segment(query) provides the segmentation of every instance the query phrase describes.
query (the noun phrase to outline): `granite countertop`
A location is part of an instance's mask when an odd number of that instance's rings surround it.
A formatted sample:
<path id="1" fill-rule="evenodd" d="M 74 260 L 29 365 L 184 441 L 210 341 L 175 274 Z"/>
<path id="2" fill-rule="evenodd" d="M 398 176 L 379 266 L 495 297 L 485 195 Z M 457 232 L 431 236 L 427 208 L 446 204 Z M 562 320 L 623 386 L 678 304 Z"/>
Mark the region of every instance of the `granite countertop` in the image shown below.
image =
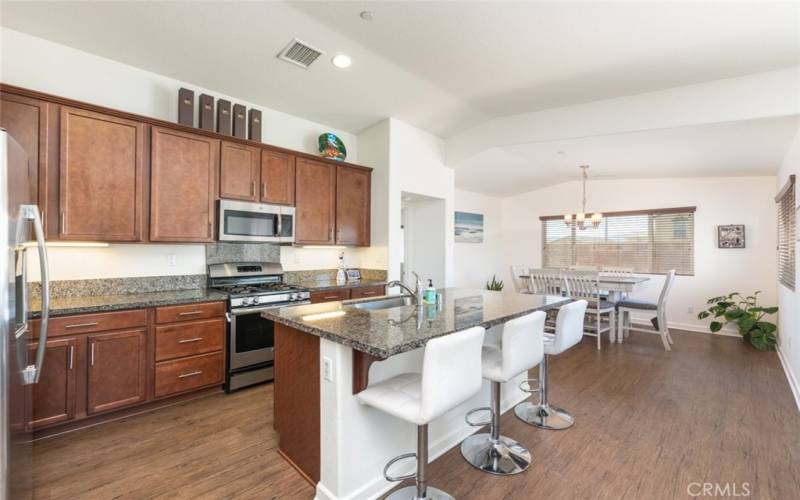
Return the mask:
<path id="1" fill-rule="evenodd" d="M 227 294 L 211 289 L 201 289 L 181 290 L 154 292 L 134 293 L 121 295 L 107 295 L 60 297 L 50 299 L 50 317 L 68 315 L 153 307 L 217 301 L 223 301 L 227 299 Z M 35 318 L 41 317 L 41 302 L 37 300 L 31 304 L 30 317 Z"/>
<path id="2" fill-rule="evenodd" d="M 353 288 L 386 285 L 388 281 L 382 280 L 367 280 L 347 281 L 343 283 L 340 283 L 335 280 L 305 280 L 291 281 L 290 284 L 306 288 L 313 292 L 316 291 L 320 291 L 344 288 Z"/>
<path id="3" fill-rule="evenodd" d="M 497 292 L 475 289 L 450 288 L 437 291 L 443 294 L 442 306 L 428 305 L 419 308 L 415 305 L 404 306 L 380 310 L 368 310 L 351 307 L 356 303 L 374 301 L 374 298 L 358 300 L 332 302 L 275 309 L 261 313 L 264 317 L 294 328 L 350 347 L 382 359 L 424 346 L 428 340 L 476 326 L 488 328 L 537 310 L 549 310 L 572 300 L 564 297 L 521 294 L 510 292 Z"/>

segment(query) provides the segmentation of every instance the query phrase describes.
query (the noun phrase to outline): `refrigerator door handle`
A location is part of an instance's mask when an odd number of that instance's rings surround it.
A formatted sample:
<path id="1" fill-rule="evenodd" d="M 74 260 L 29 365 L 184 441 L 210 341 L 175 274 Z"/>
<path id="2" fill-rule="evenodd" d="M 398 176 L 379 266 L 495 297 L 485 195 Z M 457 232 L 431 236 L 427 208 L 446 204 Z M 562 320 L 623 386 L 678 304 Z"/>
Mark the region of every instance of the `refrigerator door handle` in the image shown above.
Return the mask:
<path id="1" fill-rule="evenodd" d="M 34 365 L 28 365 L 23 372 L 24 383 L 28 385 L 38 383 L 43 366 L 47 340 L 50 298 L 47 251 L 45 244 L 45 239 L 40 211 L 36 205 L 23 205 L 21 209 L 25 219 L 33 222 L 37 243 L 40 264 L 41 286 L 41 312 L 39 338 Z"/>

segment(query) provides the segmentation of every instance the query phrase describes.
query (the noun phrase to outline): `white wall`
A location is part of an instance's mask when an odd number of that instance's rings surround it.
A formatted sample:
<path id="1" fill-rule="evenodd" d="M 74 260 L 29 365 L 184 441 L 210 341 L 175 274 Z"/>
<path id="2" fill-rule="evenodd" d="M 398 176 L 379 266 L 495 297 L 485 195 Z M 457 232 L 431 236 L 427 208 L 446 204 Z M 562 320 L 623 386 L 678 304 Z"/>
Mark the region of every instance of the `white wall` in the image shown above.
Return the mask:
<path id="1" fill-rule="evenodd" d="M 588 188 L 587 210 L 606 212 L 639 209 L 696 206 L 695 223 L 695 276 L 678 276 L 669 301 L 668 314 L 670 325 L 674 327 L 707 331 L 707 322 L 696 320 L 696 314 L 703 309 L 708 298 L 735 291 L 745 292 L 762 291 L 761 299 L 764 305 L 774 305 L 777 301 L 775 280 L 776 274 L 775 246 L 776 242 L 775 206 L 773 200 L 775 189 L 775 177 L 737 177 L 733 178 L 709 178 L 610 180 L 590 181 Z M 505 276 L 509 280 L 508 267 L 513 264 L 541 266 L 541 216 L 575 212 L 579 208 L 581 184 L 576 181 L 550 187 L 505 199 L 503 205 Z M 717 249 L 717 224 L 746 224 L 747 249 Z M 635 296 L 655 300 L 663 283 L 663 277 L 653 276 L 647 287 Z"/>
<path id="2" fill-rule="evenodd" d="M 482 194 L 456 189 L 455 194 L 455 210 L 465 212 L 484 214 L 484 243 L 454 243 L 454 285 L 459 287 L 478 288 L 483 288 L 493 275 L 497 275 L 497 280 L 503 280 L 507 290 L 513 290 L 513 285 L 506 277 L 507 273 L 503 253 L 504 237 L 503 232 L 503 199 Z"/>
<path id="3" fill-rule="evenodd" d="M 443 140 L 431 134 L 395 119 L 390 119 L 389 128 L 390 137 L 389 150 L 388 215 L 388 279 L 400 279 L 400 265 L 403 253 L 403 236 L 401 226 L 402 192 L 443 199 L 447 216 L 445 232 L 442 236 L 444 252 L 444 283 L 435 286 L 451 286 L 453 282 L 453 237 L 454 171 L 444 164 L 444 144 Z"/>
<path id="4" fill-rule="evenodd" d="M 400 258 L 405 264 L 407 283 L 415 281 L 411 272 L 416 272 L 422 279 L 425 287 L 430 279 L 437 288 L 442 287 L 445 281 L 445 252 L 447 219 L 452 216 L 446 210 L 445 201 L 441 199 L 424 199 L 406 203 L 403 213 L 403 221 L 404 253 Z"/>
<path id="5" fill-rule="evenodd" d="M 779 353 L 783 362 L 799 408 L 800 408 L 800 290 L 791 291 L 782 284 L 778 284 L 779 328 Z M 798 131 L 784 160 L 777 179 L 777 184 L 773 189 L 776 194 L 784 185 L 788 179 L 789 175 L 793 174 L 800 178 L 800 131 Z M 796 252 L 796 271 L 800 269 L 800 252 Z M 796 186 L 796 200 L 799 194 Z M 800 239 L 800 231 L 795 235 Z M 800 279 L 796 279 L 797 284 L 800 285 Z M 798 249 L 800 249 L 800 241 L 798 241 Z"/>
<path id="6" fill-rule="evenodd" d="M 318 134 L 325 131 L 335 132 L 346 143 L 349 161 L 358 162 L 358 141 L 355 135 L 239 99 L 127 65 L 5 28 L 0 28 L 0 81 L 10 84 L 169 121 L 177 121 L 177 91 L 182 87 L 193 89 L 196 95 L 205 93 L 262 110 L 262 142 L 315 154 Z M 206 273 L 204 245 L 115 245 L 104 248 L 51 248 L 51 278 L 55 280 L 107 277 L 123 277 Z M 337 267 L 339 249 L 324 249 L 284 248 L 280 258 L 286 270 L 298 270 Z M 346 249 L 346 265 L 381 268 L 386 266 L 382 254 L 366 249 Z M 175 255 L 175 266 L 168 265 L 167 255 Z M 39 265 L 31 261 L 31 270 L 37 269 Z M 30 279 L 38 279 L 37 273 L 33 272 Z"/>

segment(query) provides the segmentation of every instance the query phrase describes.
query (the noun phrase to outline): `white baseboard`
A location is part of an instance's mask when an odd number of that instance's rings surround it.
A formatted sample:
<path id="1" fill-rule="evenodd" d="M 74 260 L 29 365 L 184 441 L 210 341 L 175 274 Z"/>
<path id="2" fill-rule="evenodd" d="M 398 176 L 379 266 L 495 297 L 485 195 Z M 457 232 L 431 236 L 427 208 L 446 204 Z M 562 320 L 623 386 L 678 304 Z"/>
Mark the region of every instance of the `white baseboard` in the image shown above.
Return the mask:
<path id="1" fill-rule="evenodd" d="M 791 367 L 783 355 L 780 346 L 776 346 L 778 356 L 787 378 L 797 406 L 800 412 L 800 383 L 798 383 L 798 379 L 793 372 Z"/>
<path id="2" fill-rule="evenodd" d="M 321 482 L 317 482 L 315 500 L 357 500 L 366 499 L 373 500 L 379 498 L 398 485 L 395 483 L 389 483 L 381 476 L 370 481 L 354 492 L 345 497 L 335 497 Z M 469 426 L 464 421 L 462 424 L 429 445 L 429 462 L 431 462 L 458 445 L 469 436 L 477 432 L 481 428 Z M 505 399 L 501 402 L 501 414 L 506 412 L 530 396 L 528 394 L 516 392 L 517 397 Z M 396 474 L 401 475 L 409 474 L 415 470 L 416 464 L 410 464 L 404 467 L 395 467 Z M 435 483 L 435 478 L 430 479 Z"/>

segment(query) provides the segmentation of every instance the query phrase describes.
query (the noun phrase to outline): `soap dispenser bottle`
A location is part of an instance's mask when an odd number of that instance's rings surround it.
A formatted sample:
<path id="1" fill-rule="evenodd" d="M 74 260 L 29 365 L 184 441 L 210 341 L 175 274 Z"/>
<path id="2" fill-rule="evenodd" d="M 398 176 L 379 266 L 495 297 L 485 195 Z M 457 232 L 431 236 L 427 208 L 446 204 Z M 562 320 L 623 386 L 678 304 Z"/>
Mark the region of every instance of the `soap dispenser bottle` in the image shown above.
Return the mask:
<path id="1" fill-rule="evenodd" d="M 339 255 L 339 262 L 336 277 L 337 284 L 342 284 L 346 281 L 346 277 L 344 263 L 344 252 L 342 251 Z"/>
<path id="2" fill-rule="evenodd" d="M 436 304 L 436 290 L 432 283 L 432 279 L 429 279 L 428 287 L 424 291 L 423 301 L 427 304 Z"/>

